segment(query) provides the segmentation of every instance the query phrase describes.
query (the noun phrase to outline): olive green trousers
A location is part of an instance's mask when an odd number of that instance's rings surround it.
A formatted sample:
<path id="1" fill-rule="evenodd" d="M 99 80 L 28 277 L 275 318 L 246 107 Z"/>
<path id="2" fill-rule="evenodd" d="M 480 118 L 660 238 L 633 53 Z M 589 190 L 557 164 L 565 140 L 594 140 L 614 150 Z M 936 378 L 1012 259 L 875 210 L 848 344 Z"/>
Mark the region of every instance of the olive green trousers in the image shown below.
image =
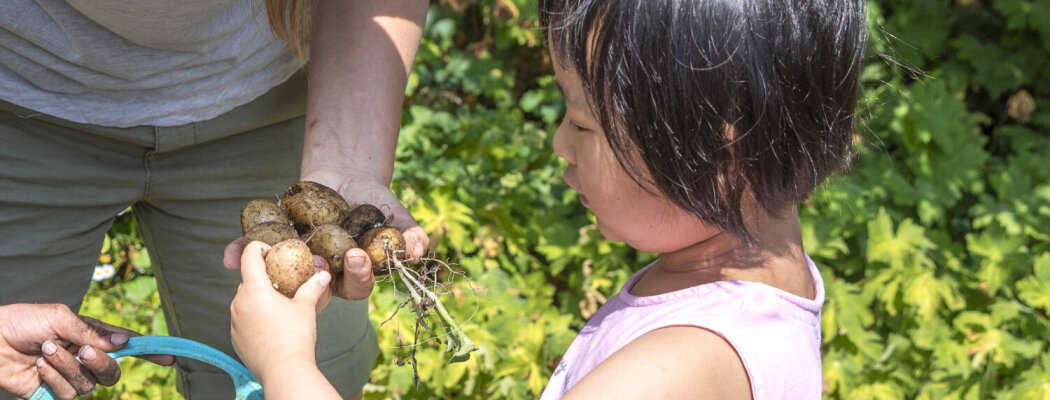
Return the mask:
<path id="1" fill-rule="evenodd" d="M 239 271 L 223 268 L 223 248 L 240 234 L 240 209 L 253 198 L 274 198 L 299 178 L 303 141 L 306 78 L 299 74 L 252 102 L 213 119 L 184 126 L 113 128 L 80 124 L 58 119 L 0 101 L 0 303 L 63 303 L 78 310 L 91 281 L 105 234 L 116 215 L 131 205 L 149 253 L 170 334 L 199 341 L 236 357 L 231 345 L 229 306 L 240 280 Z M 317 361 L 326 376 L 344 397 L 360 392 L 378 355 L 377 337 L 367 317 L 367 302 L 334 299 L 318 319 Z M 179 392 L 190 399 L 233 399 L 232 381 L 220 370 L 200 362 L 179 358 L 177 362 Z"/>

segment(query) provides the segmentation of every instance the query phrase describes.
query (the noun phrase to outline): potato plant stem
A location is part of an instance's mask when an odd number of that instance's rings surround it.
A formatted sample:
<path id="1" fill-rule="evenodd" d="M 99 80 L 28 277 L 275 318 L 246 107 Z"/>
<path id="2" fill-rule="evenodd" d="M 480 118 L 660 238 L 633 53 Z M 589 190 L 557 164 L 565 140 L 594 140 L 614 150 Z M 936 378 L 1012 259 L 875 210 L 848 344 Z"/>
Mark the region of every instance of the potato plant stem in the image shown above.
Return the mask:
<path id="1" fill-rule="evenodd" d="M 451 316 L 435 293 L 412 276 L 413 272 L 406 267 L 402 262 L 395 257 L 391 257 L 399 276 L 408 288 L 413 301 L 417 306 L 417 310 L 422 312 L 423 302 L 420 292 L 432 301 L 442 321 L 446 326 L 446 331 L 451 337 L 447 338 L 446 342 L 450 350 L 455 352 L 450 362 L 457 362 L 469 359 L 469 353 L 477 349 L 476 345 L 470 340 Z"/>

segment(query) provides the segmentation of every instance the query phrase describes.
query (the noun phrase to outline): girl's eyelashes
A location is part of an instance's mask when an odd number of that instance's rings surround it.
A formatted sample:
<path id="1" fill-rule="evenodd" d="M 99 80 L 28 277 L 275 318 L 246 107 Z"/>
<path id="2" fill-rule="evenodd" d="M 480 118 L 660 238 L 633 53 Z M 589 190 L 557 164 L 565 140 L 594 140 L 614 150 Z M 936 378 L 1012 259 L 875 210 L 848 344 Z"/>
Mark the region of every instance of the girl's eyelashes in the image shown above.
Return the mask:
<path id="1" fill-rule="evenodd" d="M 581 131 L 587 131 L 588 129 L 581 126 L 577 123 L 574 121 L 570 119 L 568 121 L 571 127 L 576 130 Z"/>

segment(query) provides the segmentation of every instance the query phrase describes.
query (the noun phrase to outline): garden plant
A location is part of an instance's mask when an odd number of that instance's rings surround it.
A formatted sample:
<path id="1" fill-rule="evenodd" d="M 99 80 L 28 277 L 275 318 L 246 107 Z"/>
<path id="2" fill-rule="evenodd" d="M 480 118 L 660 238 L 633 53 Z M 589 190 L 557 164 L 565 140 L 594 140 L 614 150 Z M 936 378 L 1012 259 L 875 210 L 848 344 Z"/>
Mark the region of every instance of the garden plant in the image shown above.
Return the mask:
<path id="1" fill-rule="evenodd" d="M 827 293 L 822 319 L 825 398 L 832 399 L 1049 399 L 1050 387 L 1050 107 L 1050 0 L 879 0 L 868 3 L 870 44 L 863 74 L 854 159 L 848 172 L 825 183 L 800 209 L 806 249 L 821 269 Z M 412 344 L 413 318 L 389 318 L 399 303 L 395 291 L 378 286 L 370 301 L 382 351 L 364 395 L 371 399 L 491 398 L 536 399 L 577 330 L 629 275 L 621 265 L 643 266 L 653 257 L 601 239 L 591 218 L 563 181 L 549 141 L 564 108 L 553 79 L 533 0 L 441 0 L 432 3 L 406 95 L 393 189 L 431 237 L 431 253 L 453 262 L 473 283 L 448 285 L 441 300 L 478 348 L 465 362 L 450 363 L 440 340 Z M 104 321 L 152 334 L 166 334 L 146 254 L 130 215 L 119 216 L 104 243 L 95 282 L 81 311 Z M 96 398 L 168 398 L 175 395 L 173 370 L 127 359 L 120 384 L 95 391 Z M 419 386 L 412 368 L 397 365 L 411 348 L 418 363 Z"/>

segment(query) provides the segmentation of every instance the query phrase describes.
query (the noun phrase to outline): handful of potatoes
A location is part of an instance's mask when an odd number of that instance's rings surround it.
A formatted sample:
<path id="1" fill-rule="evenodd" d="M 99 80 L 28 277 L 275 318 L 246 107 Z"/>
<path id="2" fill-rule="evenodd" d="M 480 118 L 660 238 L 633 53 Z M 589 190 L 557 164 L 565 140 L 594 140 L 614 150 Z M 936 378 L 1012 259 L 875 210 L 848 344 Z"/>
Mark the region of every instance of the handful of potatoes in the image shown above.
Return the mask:
<path id="1" fill-rule="evenodd" d="M 335 277 L 343 272 L 344 255 L 349 249 L 360 246 L 370 256 L 375 276 L 389 273 L 391 262 L 388 257 L 392 255 L 403 255 L 405 250 L 405 239 L 398 230 L 386 225 L 387 218 L 376 206 L 363 204 L 352 207 L 334 190 L 317 182 L 299 181 L 287 188 L 277 204 L 265 199 L 251 200 L 242 211 L 241 218 L 242 230 L 247 241 L 261 241 L 273 246 L 265 257 L 266 271 L 277 290 L 288 297 L 292 297 L 298 288 L 314 274 L 312 255 L 320 255 L 328 262 L 331 274 Z"/>

